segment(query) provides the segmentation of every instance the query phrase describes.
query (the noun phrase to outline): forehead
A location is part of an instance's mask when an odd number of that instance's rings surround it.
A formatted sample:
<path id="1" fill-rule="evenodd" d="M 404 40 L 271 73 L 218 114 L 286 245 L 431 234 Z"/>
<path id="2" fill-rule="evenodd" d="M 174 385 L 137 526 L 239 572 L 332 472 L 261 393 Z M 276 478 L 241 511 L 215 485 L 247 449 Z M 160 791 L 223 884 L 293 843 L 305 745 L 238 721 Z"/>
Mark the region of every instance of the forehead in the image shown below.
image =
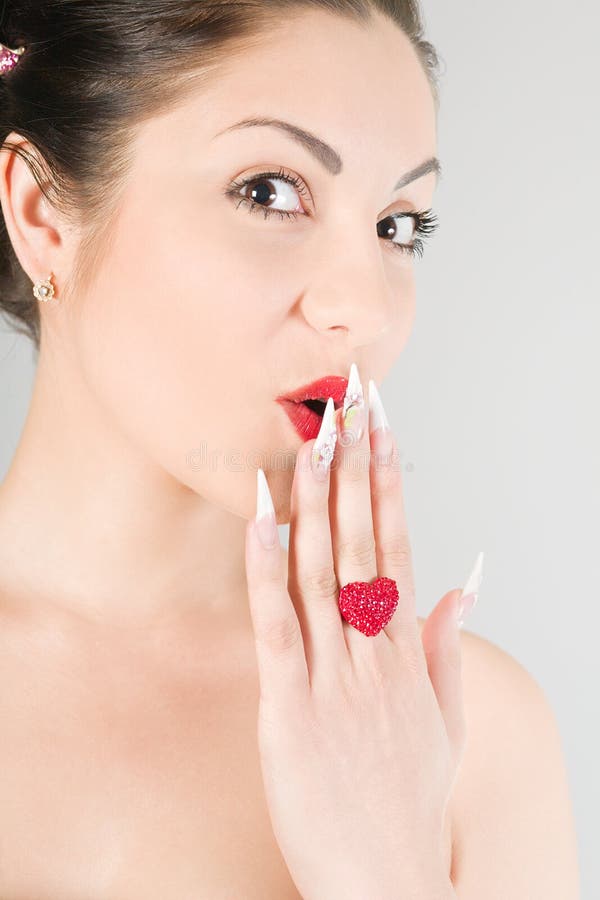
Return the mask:
<path id="1" fill-rule="evenodd" d="M 312 132 L 334 147 L 344 161 L 344 170 L 357 174 L 388 158 L 390 168 L 387 176 L 396 178 L 436 154 L 436 112 L 430 85 L 416 50 L 397 24 L 377 13 L 367 25 L 320 10 L 298 14 L 284 14 L 275 26 L 264 27 L 243 50 L 227 53 L 205 86 L 167 114 L 175 134 L 182 125 L 196 149 L 236 122 L 252 117 L 280 118 Z M 272 128 L 245 128 L 231 133 L 218 141 L 244 140 L 248 146 L 261 146 L 278 132 Z M 159 130 L 163 147 L 167 135 L 164 119 L 154 124 Z M 280 133 L 276 139 L 286 140 Z"/>

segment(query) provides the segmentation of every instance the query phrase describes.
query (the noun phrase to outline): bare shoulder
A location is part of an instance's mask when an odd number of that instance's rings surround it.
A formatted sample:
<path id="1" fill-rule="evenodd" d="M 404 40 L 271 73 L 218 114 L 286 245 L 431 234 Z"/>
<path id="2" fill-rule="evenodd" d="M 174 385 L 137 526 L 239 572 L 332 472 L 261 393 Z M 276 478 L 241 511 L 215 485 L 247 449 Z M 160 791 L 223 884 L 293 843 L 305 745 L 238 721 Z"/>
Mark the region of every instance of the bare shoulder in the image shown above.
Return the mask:
<path id="1" fill-rule="evenodd" d="M 547 900 L 576 900 L 579 896 L 577 848 L 568 777 L 557 720 L 545 691 L 529 671 L 509 653 L 490 641 L 461 628 L 463 691 L 467 730 L 467 746 L 453 794 L 453 881 L 461 900 L 474 900 L 483 896 L 490 900 L 543 897 Z"/>

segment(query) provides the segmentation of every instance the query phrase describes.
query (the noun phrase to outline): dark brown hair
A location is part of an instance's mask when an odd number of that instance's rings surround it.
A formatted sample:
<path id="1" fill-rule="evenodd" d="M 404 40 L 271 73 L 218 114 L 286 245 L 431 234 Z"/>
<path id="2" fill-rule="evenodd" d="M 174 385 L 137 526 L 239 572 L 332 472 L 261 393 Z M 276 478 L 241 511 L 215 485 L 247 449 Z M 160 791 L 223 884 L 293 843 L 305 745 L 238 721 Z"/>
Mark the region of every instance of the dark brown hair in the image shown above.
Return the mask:
<path id="1" fill-rule="evenodd" d="M 27 48 L 15 69 L 0 76 L 0 148 L 23 157 L 43 194 L 68 220 L 77 224 L 82 234 L 75 267 L 61 293 L 63 298 L 79 291 L 109 245 L 111 221 L 118 208 L 120 190 L 125 184 L 130 161 L 128 154 L 135 126 L 168 108 L 214 76 L 214 71 L 254 42 L 262 43 L 270 25 L 276 27 L 281 18 L 316 8 L 366 25 L 377 10 L 397 24 L 412 42 L 428 76 L 437 110 L 439 102 L 437 80 L 439 60 L 434 47 L 424 39 L 419 0 L 215 0 L 209 3 L 196 0 L 44 0 L 6 0 L 0 24 L 0 41 L 10 47 Z M 8 317 L 13 329 L 30 337 L 39 352 L 40 342 L 39 301 L 33 296 L 31 280 L 19 264 L 0 212 L 0 313 Z M 5 140 L 14 131 L 30 142 L 31 150 Z"/>

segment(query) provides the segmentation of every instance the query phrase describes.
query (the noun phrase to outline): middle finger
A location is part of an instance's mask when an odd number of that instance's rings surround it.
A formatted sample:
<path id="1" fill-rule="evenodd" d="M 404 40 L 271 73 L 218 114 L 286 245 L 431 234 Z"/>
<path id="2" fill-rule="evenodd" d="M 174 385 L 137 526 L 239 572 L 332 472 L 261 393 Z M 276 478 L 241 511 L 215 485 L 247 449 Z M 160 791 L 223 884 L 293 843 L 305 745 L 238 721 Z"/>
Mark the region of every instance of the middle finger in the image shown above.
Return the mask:
<path id="1" fill-rule="evenodd" d="M 330 496 L 330 515 L 334 563 L 340 588 L 350 582 L 359 581 L 370 583 L 378 576 L 376 546 L 372 513 L 370 479 L 370 445 L 368 423 L 368 409 L 357 366 L 353 362 L 350 371 L 344 409 L 337 411 L 338 437 L 336 452 L 336 464 L 332 466 Z M 374 636 L 367 636 L 344 620 L 344 630 L 349 650 L 360 653 L 372 653 L 377 645 L 388 640 L 384 631 Z"/>

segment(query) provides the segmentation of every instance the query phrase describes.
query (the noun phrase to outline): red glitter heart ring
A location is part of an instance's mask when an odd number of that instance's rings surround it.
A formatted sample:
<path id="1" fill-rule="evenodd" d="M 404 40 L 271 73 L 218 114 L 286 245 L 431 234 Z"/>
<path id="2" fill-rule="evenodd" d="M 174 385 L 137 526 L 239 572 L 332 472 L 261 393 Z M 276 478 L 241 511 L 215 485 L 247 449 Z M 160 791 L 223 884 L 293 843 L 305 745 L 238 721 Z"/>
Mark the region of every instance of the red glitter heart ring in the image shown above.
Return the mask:
<path id="1" fill-rule="evenodd" d="M 371 584 L 359 581 L 346 584 L 341 589 L 339 594 L 338 603 L 342 616 L 348 623 L 367 636 L 375 636 L 389 623 L 398 605 L 399 596 L 396 581 L 386 577 L 377 577 Z"/>

